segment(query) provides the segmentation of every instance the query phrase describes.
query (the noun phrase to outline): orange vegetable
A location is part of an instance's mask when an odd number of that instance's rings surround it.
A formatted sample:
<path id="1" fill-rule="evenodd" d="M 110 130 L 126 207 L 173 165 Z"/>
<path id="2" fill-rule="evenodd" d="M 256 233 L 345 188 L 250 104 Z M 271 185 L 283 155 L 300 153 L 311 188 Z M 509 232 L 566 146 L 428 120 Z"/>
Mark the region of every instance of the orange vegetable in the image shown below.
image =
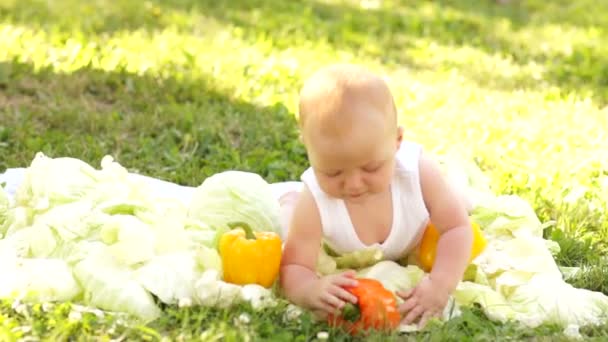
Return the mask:
<path id="1" fill-rule="evenodd" d="M 440 236 L 439 232 L 432 223 L 429 223 L 425 231 L 420 244 L 418 255 L 418 261 L 423 270 L 427 272 L 431 271 L 435 260 L 438 241 Z M 473 233 L 473 241 L 471 255 L 469 262 L 473 260 L 485 249 L 487 242 L 478 224 L 474 222 L 471 222 L 471 226 Z"/>
<path id="2" fill-rule="evenodd" d="M 336 326 L 342 326 L 353 335 L 370 329 L 379 330 L 395 329 L 399 324 L 401 319 L 397 304 L 397 300 L 394 294 L 388 290 L 377 280 L 366 278 L 359 278 L 357 287 L 345 287 L 345 289 L 357 297 L 357 305 L 349 303 L 345 306 L 340 315 L 329 315 L 329 324 Z"/>

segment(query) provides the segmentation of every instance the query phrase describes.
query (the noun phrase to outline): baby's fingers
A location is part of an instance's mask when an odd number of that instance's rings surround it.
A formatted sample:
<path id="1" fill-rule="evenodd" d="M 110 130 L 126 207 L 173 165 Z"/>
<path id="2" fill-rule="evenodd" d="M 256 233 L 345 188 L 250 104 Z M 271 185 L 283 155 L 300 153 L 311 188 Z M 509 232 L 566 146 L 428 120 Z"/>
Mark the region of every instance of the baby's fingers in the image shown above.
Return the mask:
<path id="1" fill-rule="evenodd" d="M 417 302 L 416 298 L 410 298 L 399 306 L 399 311 L 401 314 L 405 314 L 412 310 L 413 309 L 418 305 L 418 300 Z"/>
<path id="2" fill-rule="evenodd" d="M 430 319 L 434 318 L 439 317 L 439 314 L 438 313 L 434 313 L 430 311 L 426 311 L 422 316 L 419 322 L 418 326 L 420 329 L 424 329 L 424 328 Z"/>
<path id="3" fill-rule="evenodd" d="M 311 308 L 313 312 L 322 312 L 326 314 L 326 315 L 329 314 L 334 313 L 338 311 L 334 306 L 329 303 L 322 297 L 320 297 L 316 302 L 312 308 Z"/>
<path id="4" fill-rule="evenodd" d="M 351 278 L 355 278 L 356 276 L 356 272 L 353 270 L 347 270 L 349 271 L 345 271 L 341 273 L 341 275 L 347 277 Z"/>
<path id="5" fill-rule="evenodd" d="M 406 316 L 402 321 L 405 324 L 410 324 L 416 321 L 417 318 L 425 313 L 425 311 L 423 307 L 419 305 L 419 306 L 414 307 L 411 311 L 408 312 Z"/>
<path id="6" fill-rule="evenodd" d="M 411 288 L 411 289 L 404 291 L 397 291 L 397 295 L 404 299 L 405 300 L 412 296 L 414 292 L 415 288 Z"/>
<path id="7" fill-rule="evenodd" d="M 321 298 L 322 301 L 326 304 L 330 306 L 331 308 L 329 312 L 333 312 L 342 308 L 345 302 L 341 300 L 341 299 L 329 292 L 326 292 Z"/>
<path id="8" fill-rule="evenodd" d="M 341 274 L 334 277 L 331 279 L 331 283 L 334 285 L 342 287 L 353 287 L 358 285 L 357 280 L 350 277 L 343 275 L 345 274 Z"/>
<path id="9" fill-rule="evenodd" d="M 328 291 L 337 297 L 347 302 L 349 302 L 355 304 L 357 303 L 357 297 L 355 296 L 351 293 L 347 291 L 343 288 L 338 286 L 332 286 Z"/>

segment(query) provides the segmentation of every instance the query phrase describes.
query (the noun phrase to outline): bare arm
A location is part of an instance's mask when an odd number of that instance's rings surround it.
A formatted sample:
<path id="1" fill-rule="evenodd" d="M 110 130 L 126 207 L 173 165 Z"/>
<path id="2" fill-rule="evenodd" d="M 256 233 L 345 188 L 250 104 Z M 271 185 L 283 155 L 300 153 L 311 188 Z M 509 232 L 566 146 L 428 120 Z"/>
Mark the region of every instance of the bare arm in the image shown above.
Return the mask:
<path id="1" fill-rule="evenodd" d="M 345 290 L 343 286 L 353 286 L 357 284 L 353 278 L 355 272 L 348 272 L 326 276 L 322 278 L 318 277 L 315 270 L 319 252 L 321 247 L 322 231 L 321 221 L 316 204 L 309 190 L 305 189 L 302 193 L 294 210 L 293 215 L 283 253 L 280 277 L 281 286 L 287 299 L 300 306 L 319 312 L 329 313 L 341 308 L 346 301 L 355 303 L 357 298 Z"/>
<path id="2" fill-rule="evenodd" d="M 422 190 L 426 206 L 430 213 L 430 219 L 441 235 L 439 239 L 435 261 L 430 277 L 444 285 L 446 290 L 451 293 L 460 281 L 468 264 L 473 239 L 467 211 L 460 197 L 447 183 L 438 164 L 429 158 L 423 155 L 420 161 L 420 174 Z"/>
<path id="3" fill-rule="evenodd" d="M 283 253 L 281 265 L 281 285 L 287 298 L 291 301 L 298 305 L 303 305 L 305 301 L 305 295 L 313 282 L 319 278 L 315 271 L 316 264 L 321 241 L 322 232 L 320 216 L 314 200 L 307 187 L 301 194 L 295 207 Z"/>

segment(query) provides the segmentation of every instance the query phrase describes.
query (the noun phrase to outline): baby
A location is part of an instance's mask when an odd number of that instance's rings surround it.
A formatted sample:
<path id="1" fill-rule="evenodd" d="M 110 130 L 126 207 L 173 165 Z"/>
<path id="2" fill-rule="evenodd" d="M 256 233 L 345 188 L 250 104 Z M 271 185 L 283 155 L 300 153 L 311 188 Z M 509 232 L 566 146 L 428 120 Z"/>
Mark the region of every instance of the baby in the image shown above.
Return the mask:
<path id="1" fill-rule="evenodd" d="M 468 213 L 462 200 L 447 183 L 437 163 L 427 157 L 418 144 L 403 141 L 403 128 L 398 126 L 395 104 L 387 84 L 379 77 L 364 68 L 352 65 L 337 64 L 322 68 L 306 81 L 300 93 L 299 108 L 299 124 L 311 167 L 302 174 L 303 190 L 284 202 L 283 209 L 289 211 L 290 219 L 281 267 L 281 285 L 288 299 L 323 316 L 339 311 L 347 302 L 356 303 L 356 298 L 342 287 L 357 284 L 354 271 L 321 277 L 314 272 L 322 240 L 338 253 L 346 253 L 374 246 L 382 249 L 386 259 L 397 260 L 414 251 L 427 225 L 431 220 L 441 234 L 433 270 L 410 291 L 396 293 L 404 300 L 399 308 L 405 325 L 418 322 L 421 327 L 432 317 L 440 316 L 450 295 L 462 277 L 470 256 L 472 237 Z"/>

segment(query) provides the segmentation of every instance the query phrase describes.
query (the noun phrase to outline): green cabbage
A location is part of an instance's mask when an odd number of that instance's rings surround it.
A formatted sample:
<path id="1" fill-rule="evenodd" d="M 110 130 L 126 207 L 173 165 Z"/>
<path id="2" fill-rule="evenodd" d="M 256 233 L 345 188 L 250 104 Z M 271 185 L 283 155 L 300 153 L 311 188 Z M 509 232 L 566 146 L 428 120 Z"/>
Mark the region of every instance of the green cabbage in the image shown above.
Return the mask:
<path id="1" fill-rule="evenodd" d="M 62 241 L 83 239 L 89 236 L 95 227 L 90 222 L 95 214 L 93 203 L 86 200 L 81 200 L 75 202 L 54 206 L 47 211 L 36 216 L 34 219 L 37 225 L 41 225 L 50 228 L 57 237 Z"/>
<path id="2" fill-rule="evenodd" d="M 33 221 L 34 214 L 31 208 L 20 206 L 10 208 L 7 214 L 3 225 L 0 225 L 0 234 L 8 235 L 18 230 L 31 225 Z"/>
<path id="3" fill-rule="evenodd" d="M 50 228 L 44 225 L 33 225 L 19 230 L 0 241 L 0 248 L 9 248 L 15 251 L 19 257 L 36 258 L 41 258 L 48 257 L 53 253 L 57 246 L 57 241 Z"/>
<path id="4" fill-rule="evenodd" d="M 395 262 L 386 260 L 378 263 L 370 267 L 363 268 L 358 272 L 358 276 L 376 279 L 382 283 L 384 287 L 394 292 L 399 291 L 405 291 L 414 287 L 424 276 L 424 272 L 418 267 L 411 265 L 404 267 Z"/>
<path id="5" fill-rule="evenodd" d="M 338 254 L 331 249 L 327 244 L 323 243 L 318 256 L 316 271 L 320 274 L 324 275 L 334 273 L 345 270 L 352 269 L 356 270 L 371 266 L 383 260 L 383 253 L 381 249 L 374 247 L 348 253 Z"/>
<path id="6" fill-rule="evenodd" d="M 20 258 L 8 248 L 2 248 L 0 252 L 0 298 L 13 298 L 36 302 L 59 301 L 68 301 L 74 299 L 81 291 L 79 286 L 73 277 L 70 269 L 64 261 L 57 259 L 29 258 Z"/>
<path id="7" fill-rule="evenodd" d="M 97 183 L 95 176 L 97 172 L 93 167 L 80 160 L 72 158 L 61 158 L 53 159 L 46 157 L 43 153 L 38 153 L 28 168 L 26 169 L 24 178 L 21 184 L 16 191 L 15 198 L 18 205 L 28 207 L 41 212 L 45 211 L 51 206 L 73 202 L 81 199 L 94 189 Z"/>
<path id="8" fill-rule="evenodd" d="M 279 201 L 274 197 L 269 184 L 261 177 L 254 173 L 239 171 L 226 171 L 208 177 L 194 192 L 188 211 L 188 216 L 205 223 L 220 231 L 229 230 L 228 224 L 236 221 L 247 222 L 254 231 L 271 231 L 280 234 L 279 217 Z"/>
<path id="9" fill-rule="evenodd" d="M 571 325 L 583 326 L 604 324 L 608 318 L 608 297 L 601 293 L 588 290 L 575 288 L 562 280 L 560 275 L 554 274 L 541 273 L 535 275 L 527 281 L 514 289 L 508 299 L 511 306 L 519 315 L 518 320 L 529 326 L 535 327 L 542 323 L 554 323 L 565 327 Z"/>
<path id="10" fill-rule="evenodd" d="M 17 189 L 15 196 L 17 205 L 30 208 L 37 213 L 41 213 L 59 205 L 85 200 L 98 204 L 107 201 L 113 202 L 128 201 L 134 199 L 145 201 L 149 198 L 150 191 L 143 181 L 132 178 L 126 169 L 117 163 L 109 156 L 104 157 L 101 162 L 101 169 L 97 169 L 78 159 L 65 157 L 59 158 L 50 158 L 41 153 L 37 153 L 30 166 L 26 168 L 23 180 Z"/>
<path id="11" fill-rule="evenodd" d="M 0 290 L 0 298 L 24 298 L 32 300 L 73 300 L 106 310 L 125 312 L 147 321 L 157 318 L 161 312 L 154 299 L 167 304 L 195 303 L 199 305 L 215 305 L 214 299 L 223 300 L 219 305 L 228 305 L 226 298 L 249 302 L 262 307 L 272 292 L 251 287 L 223 283 L 221 259 L 215 246 L 227 223 L 233 221 L 247 221 L 257 230 L 278 230 L 278 205 L 265 181 L 257 175 L 243 172 L 226 172 L 210 177 L 195 191 L 196 195 L 191 203 L 162 194 L 154 195 L 146 177 L 131 174 L 108 155 L 101 160 L 101 169 L 96 169 L 75 158 L 50 158 L 39 152 L 25 172 L 15 194 L 15 206 L 11 204 L 4 190 L 0 189 Z"/>
<path id="12" fill-rule="evenodd" d="M 202 275 L 202 269 L 198 266 L 195 252 L 178 252 L 180 253 L 167 254 L 153 257 L 141 267 L 135 271 L 135 279 L 147 290 L 159 298 L 163 303 L 174 304 L 178 303 L 180 299 L 194 299 L 194 283 Z"/>
<path id="13" fill-rule="evenodd" d="M 472 282 L 465 281 L 460 283 L 455 291 L 454 290 L 453 296 L 458 304 L 462 306 L 471 306 L 474 304 L 478 304 L 489 318 L 496 321 L 503 322 L 514 320 L 517 316 L 515 311 L 508 302 L 506 298 L 498 292 L 494 290 L 489 286 Z"/>
<path id="14" fill-rule="evenodd" d="M 151 228 L 136 217 L 131 215 L 110 215 L 106 220 L 102 226 L 100 232 L 101 241 L 108 245 L 110 253 L 122 264 L 131 266 L 148 260 L 155 255 L 156 237 Z"/>
<path id="15" fill-rule="evenodd" d="M 219 307 L 227 307 L 244 302 L 248 302 L 256 309 L 262 309 L 278 304 L 271 290 L 257 284 L 249 284 L 242 286 L 224 282 L 221 278 L 220 272 L 214 269 L 210 269 L 205 271 L 195 284 L 196 303 L 200 305 Z"/>
<path id="16" fill-rule="evenodd" d="M 137 280 L 133 271 L 126 266 L 120 264 L 115 260 L 105 245 L 95 245 L 90 252 L 88 256 L 76 264 L 73 270 L 75 276 L 84 289 L 84 302 L 104 310 L 124 312 L 128 313 L 147 321 L 153 320 L 160 316 L 160 310 L 155 304 L 152 296 Z"/>

